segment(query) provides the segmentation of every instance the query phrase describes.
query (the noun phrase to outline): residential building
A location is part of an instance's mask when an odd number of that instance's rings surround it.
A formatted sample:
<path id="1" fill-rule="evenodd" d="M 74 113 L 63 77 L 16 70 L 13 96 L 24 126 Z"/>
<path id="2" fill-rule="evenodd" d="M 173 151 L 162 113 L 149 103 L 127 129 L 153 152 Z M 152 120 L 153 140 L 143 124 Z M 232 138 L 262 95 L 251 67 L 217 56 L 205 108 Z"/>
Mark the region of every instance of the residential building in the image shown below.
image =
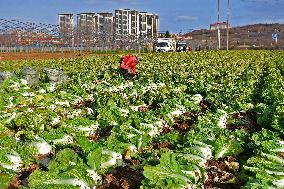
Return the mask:
<path id="1" fill-rule="evenodd" d="M 83 33 L 91 33 L 95 34 L 102 33 L 112 33 L 113 31 L 113 14 L 111 13 L 81 13 L 77 15 L 77 29 Z"/>
<path id="2" fill-rule="evenodd" d="M 153 37 L 157 37 L 158 35 L 159 19 L 158 15 L 145 12 L 140 12 L 139 15 L 139 27 L 140 35 L 142 36 Z"/>
<path id="3" fill-rule="evenodd" d="M 99 13 L 97 14 L 98 16 L 98 30 L 97 30 L 100 34 L 109 35 L 109 36 L 113 35 L 114 31 L 114 18 L 112 13 Z"/>
<path id="4" fill-rule="evenodd" d="M 61 36 L 67 36 L 72 35 L 74 29 L 73 14 L 60 14 L 58 15 L 59 21 L 59 31 Z"/>
<path id="5" fill-rule="evenodd" d="M 159 19 L 158 15 L 149 13 L 147 15 L 147 36 L 150 37 L 157 37 L 158 35 Z"/>
<path id="6" fill-rule="evenodd" d="M 128 36 L 135 35 L 135 36 L 139 35 L 139 12 L 135 10 L 125 9 L 118 9 L 120 10 L 115 10 L 115 23 L 116 35 L 121 36 Z"/>
<path id="7" fill-rule="evenodd" d="M 98 16 L 94 13 L 79 13 L 81 14 L 77 14 L 77 28 L 78 32 L 85 34 L 91 34 L 98 30 Z"/>
<path id="8" fill-rule="evenodd" d="M 78 40 L 77 43 L 89 44 L 94 42 L 95 40 L 95 36 L 98 29 L 98 17 L 95 13 L 89 12 L 91 13 L 83 13 L 77 14 L 77 34 L 77 38 L 76 39 Z"/>
<path id="9" fill-rule="evenodd" d="M 147 34 L 147 12 L 140 12 L 139 15 L 139 25 L 140 35 L 142 36 L 146 36 Z"/>
<path id="10" fill-rule="evenodd" d="M 95 41 L 95 37 L 100 37 L 109 36 L 112 40 L 114 36 L 118 38 L 123 37 L 148 37 L 150 38 L 158 36 L 159 18 L 157 14 L 153 14 L 145 12 L 139 12 L 135 10 L 127 9 L 119 9 L 115 11 L 115 16 L 111 13 L 92 13 L 94 12 L 87 13 L 83 13 L 77 14 L 77 20 L 76 33 L 74 31 L 73 14 L 59 14 L 59 20 L 60 32 L 62 36 L 68 36 L 74 33 L 76 34 L 76 39 L 85 41 Z"/>

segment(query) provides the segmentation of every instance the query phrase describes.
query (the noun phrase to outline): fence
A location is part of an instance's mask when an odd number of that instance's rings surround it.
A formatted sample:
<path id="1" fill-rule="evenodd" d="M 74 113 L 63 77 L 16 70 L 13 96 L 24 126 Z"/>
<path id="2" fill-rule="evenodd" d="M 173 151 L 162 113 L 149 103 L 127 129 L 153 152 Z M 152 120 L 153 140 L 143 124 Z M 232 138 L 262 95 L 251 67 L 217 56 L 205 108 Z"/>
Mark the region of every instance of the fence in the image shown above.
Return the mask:
<path id="1" fill-rule="evenodd" d="M 116 35 L 114 31 L 113 33 L 83 31 L 76 28 L 72 31 L 68 33 L 61 32 L 58 25 L 45 24 L 41 23 L 24 22 L 16 20 L 10 20 L 0 19 L 0 52 L 64 52 L 68 51 L 79 52 L 87 51 L 91 52 L 100 51 L 116 51 L 131 50 L 138 51 L 153 50 L 153 45 L 156 37 L 149 37 L 134 35 Z"/>

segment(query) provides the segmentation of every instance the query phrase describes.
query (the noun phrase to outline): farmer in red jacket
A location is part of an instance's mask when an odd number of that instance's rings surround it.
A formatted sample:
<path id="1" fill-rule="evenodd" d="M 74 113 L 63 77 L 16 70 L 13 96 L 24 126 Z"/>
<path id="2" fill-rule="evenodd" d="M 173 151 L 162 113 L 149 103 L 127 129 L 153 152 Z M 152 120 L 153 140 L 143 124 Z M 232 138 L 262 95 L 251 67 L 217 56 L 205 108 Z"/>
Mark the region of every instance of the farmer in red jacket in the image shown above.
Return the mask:
<path id="1" fill-rule="evenodd" d="M 126 79 L 128 80 L 132 78 L 136 75 L 136 66 L 139 62 L 139 61 L 138 57 L 131 55 L 127 55 L 129 56 L 123 56 L 121 59 L 120 63 L 120 67 L 122 71 L 125 78 Z"/>

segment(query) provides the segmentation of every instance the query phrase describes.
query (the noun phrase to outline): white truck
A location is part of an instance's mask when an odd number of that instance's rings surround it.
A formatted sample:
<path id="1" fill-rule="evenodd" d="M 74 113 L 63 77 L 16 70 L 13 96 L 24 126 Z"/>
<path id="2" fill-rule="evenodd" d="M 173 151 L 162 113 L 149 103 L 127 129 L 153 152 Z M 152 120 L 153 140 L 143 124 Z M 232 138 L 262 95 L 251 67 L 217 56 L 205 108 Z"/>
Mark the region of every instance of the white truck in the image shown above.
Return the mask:
<path id="1" fill-rule="evenodd" d="M 155 46 L 155 51 L 158 52 L 172 52 L 176 51 L 176 40 L 173 38 L 159 38 L 158 37 L 157 42 Z"/>

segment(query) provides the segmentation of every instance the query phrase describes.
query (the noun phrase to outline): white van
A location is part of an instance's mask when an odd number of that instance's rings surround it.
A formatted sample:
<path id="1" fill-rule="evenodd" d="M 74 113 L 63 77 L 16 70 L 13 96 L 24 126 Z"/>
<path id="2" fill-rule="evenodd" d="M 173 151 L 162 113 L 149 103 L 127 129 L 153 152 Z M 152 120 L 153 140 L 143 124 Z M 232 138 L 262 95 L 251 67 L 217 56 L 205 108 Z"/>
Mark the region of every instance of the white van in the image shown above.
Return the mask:
<path id="1" fill-rule="evenodd" d="M 158 52 L 174 52 L 176 49 L 176 40 L 173 38 L 158 38 L 157 41 L 155 48 L 155 51 Z"/>

